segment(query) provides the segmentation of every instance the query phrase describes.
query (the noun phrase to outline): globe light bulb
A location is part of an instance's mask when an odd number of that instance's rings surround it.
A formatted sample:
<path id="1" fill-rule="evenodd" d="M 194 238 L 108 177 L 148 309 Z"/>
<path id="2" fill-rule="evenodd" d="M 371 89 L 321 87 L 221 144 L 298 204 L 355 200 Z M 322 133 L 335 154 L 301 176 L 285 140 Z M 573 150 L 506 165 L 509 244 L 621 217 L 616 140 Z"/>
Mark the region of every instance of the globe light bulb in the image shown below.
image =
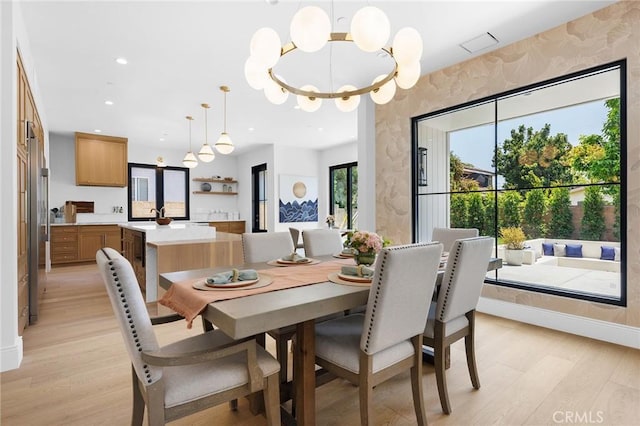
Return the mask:
<path id="1" fill-rule="evenodd" d="M 355 110 L 359 106 L 360 100 L 360 95 L 354 95 L 347 98 L 335 98 L 335 102 L 336 106 L 340 111 L 345 112 L 349 112 Z M 358 90 L 354 86 L 350 85 L 346 85 L 339 88 L 337 93 L 339 93 Z"/>
<path id="2" fill-rule="evenodd" d="M 419 79 L 421 74 L 421 66 L 419 61 L 406 65 L 400 63 L 398 66 L 397 74 L 395 78 L 396 83 L 400 88 L 405 89 L 409 89 L 415 85 Z"/>
<path id="3" fill-rule="evenodd" d="M 331 31 L 331 22 L 324 10 L 316 6 L 308 6 L 299 10 L 294 16 L 290 25 L 290 33 L 291 39 L 297 48 L 305 52 L 315 52 L 321 49 L 328 41 Z"/>
<path id="4" fill-rule="evenodd" d="M 423 44 L 422 39 L 418 31 L 411 27 L 404 27 L 395 34 L 392 46 L 392 53 L 397 63 L 402 65 L 415 63 L 420 61 L 423 51 Z"/>
<path id="5" fill-rule="evenodd" d="M 264 88 L 264 93 L 268 100 L 274 104 L 279 105 L 285 102 L 288 98 L 289 92 L 284 89 L 274 81 L 270 78 Z M 281 81 L 286 82 L 281 76 L 277 76 Z"/>
<path id="6" fill-rule="evenodd" d="M 267 68 L 262 65 L 259 61 L 252 56 L 250 56 L 245 63 L 244 69 L 245 77 L 250 86 L 254 89 L 258 90 L 262 90 L 266 84 L 269 79 L 268 72 Z"/>
<path id="7" fill-rule="evenodd" d="M 396 82 L 392 79 L 383 85 L 378 89 L 371 92 L 370 95 L 373 101 L 377 104 L 385 104 L 389 102 L 394 97 L 396 90 Z M 384 75 L 380 75 L 373 80 L 373 84 L 374 84 L 382 80 L 387 76 Z"/>
<path id="8" fill-rule="evenodd" d="M 374 52 L 383 48 L 389 39 L 390 33 L 390 23 L 385 13 L 378 8 L 371 6 L 367 6 L 357 11 L 352 20 L 350 28 L 350 32 L 354 42 L 360 49 L 366 52 Z"/>
<path id="9" fill-rule="evenodd" d="M 266 69 L 272 68 L 279 61 L 281 50 L 281 42 L 279 37 L 275 30 L 265 27 L 258 30 L 252 37 L 250 44 L 250 55 Z"/>
<path id="10" fill-rule="evenodd" d="M 315 112 L 321 107 L 322 103 L 322 99 L 318 98 L 312 98 L 305 96 L 301 95 L 297 95 L 297 103 L 303 111 L 310 112 Z M 317 88 L 311 85 L 306 85 L 301 87 L 301 90 L 309 92 L 318 92 Z"/>

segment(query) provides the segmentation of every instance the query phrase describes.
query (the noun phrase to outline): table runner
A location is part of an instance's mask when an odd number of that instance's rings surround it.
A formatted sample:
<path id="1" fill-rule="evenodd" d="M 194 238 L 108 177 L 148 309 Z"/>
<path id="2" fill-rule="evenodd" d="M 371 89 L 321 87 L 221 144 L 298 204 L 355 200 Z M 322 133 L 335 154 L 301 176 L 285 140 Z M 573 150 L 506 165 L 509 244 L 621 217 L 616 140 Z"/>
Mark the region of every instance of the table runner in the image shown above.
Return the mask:
<path id="1" fill-rule="evenodd" d="M 268 286 L 254 289 L 240 290 L 234 290 L 204 291 L 195 289 L 191 286 L 196 282 L 205 280 L 206 276 L 174 283 L 171 286 L 159 301 L 159 303 L 172 309 L 186 319 L 188 328 L 192 328 L 192 322 L 206 307 L 209 303 L 273 291 L 324 282 L 328 281 L 328 273 L 340 271 L 342 265 L 354 263 L 351 259 L 324 262 L 314 265 L 308 265 L 279 267 L 258 270 L 258 274 L 266 274 L 273 277 L 273 282 Z"/>

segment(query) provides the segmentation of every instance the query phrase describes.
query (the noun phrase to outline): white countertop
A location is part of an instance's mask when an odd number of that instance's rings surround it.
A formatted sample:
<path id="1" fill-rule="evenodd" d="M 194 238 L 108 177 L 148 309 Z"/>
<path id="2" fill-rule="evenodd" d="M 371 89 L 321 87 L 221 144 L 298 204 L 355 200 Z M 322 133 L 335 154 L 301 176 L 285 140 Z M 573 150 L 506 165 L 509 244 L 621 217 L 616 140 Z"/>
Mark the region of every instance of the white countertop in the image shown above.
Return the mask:
<path id="1" fill-rule="evenodd" d="M 216 238 L 216 228 L 208 226 L 207 224 L 202 224 L 187 222 L 172 223 L 168 225 L 158 225 L 152 222 L 131 222 L 118 224 L 119 226 L 125 228 L 145 233 L 146 242 L 170 241 L 193 240 L 207 240 Z"/>

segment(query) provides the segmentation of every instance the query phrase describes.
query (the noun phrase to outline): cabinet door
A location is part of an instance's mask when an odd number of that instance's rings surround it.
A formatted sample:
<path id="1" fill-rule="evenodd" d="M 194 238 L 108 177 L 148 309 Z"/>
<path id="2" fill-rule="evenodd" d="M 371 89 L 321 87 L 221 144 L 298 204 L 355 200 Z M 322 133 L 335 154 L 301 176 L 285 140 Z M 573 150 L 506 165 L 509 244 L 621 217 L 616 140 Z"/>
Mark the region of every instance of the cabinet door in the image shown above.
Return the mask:
<path id="1" fill-rule="evenodd" d="M 229 232 L 232 233 L 239 234 L 243 234 L 245 231 L 245 221 L 233 221 L 229 223 Z"/>
<path id="2" fill-rule="evenodd" d="M 76 133 L 76 185 L 127 187 L 127 138 L 122 138 L 99 136 L 82 133 Z"/>
<path id="3" fill-rule="evenodd" d="M 103 247 L 111 247 L 119 251 L 121 250 L 120 244 L 120 234 L 117 225 L 85 225 L 79 227 L 78 242 L 79 261 L 88 261 L 95 260 L 96 252 Z"/>

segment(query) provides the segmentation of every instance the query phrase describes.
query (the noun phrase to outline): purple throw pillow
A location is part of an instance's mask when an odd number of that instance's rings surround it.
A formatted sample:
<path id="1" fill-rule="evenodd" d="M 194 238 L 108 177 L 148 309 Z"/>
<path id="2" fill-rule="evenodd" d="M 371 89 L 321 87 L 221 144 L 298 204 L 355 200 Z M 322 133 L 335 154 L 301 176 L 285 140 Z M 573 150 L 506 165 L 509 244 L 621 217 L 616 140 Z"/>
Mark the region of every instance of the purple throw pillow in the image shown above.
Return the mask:
<path id="1" fill-rule="evenodd" d="M 615 260 L 615 248 L 611 246 L 601 246 L 601 254 L 600 259 L 603 260 L 611 260 L 611 261 Z"/>
<path id="2" fill-rule="evenodd" d="M 552 256 L 554 255 L 553 244 L 554 243 L 542 243 L 543 255 L 548 256 Z"/>
<path id="3" fill-rule="evenodd" d="M 581 258 L 583 257 L 582 252 L 582 244 L 567 244 L 565 249 L 565 253 L 566 257 Z"/>

